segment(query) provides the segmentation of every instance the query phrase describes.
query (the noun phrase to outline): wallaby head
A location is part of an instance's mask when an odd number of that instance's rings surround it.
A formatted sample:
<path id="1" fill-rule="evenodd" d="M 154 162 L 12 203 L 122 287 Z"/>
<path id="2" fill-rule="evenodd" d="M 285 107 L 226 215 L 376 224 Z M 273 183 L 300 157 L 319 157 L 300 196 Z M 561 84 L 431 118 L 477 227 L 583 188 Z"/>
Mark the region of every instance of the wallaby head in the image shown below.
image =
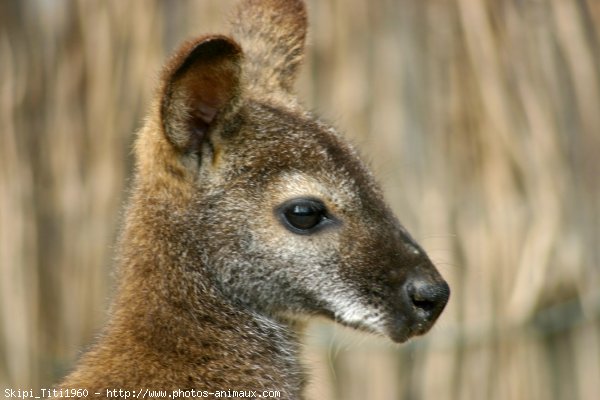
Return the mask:
<path id="1" fill-rule="evenodd" d="M 449 288 L 419 245 L 413 240 L 386 205 L 370 171 L 336 130 L 299 106 L 292 90 L 303 56 L 307 24 L 305 7 L 301 0 L 243 0 L 234 15 L 232 36 L 205 36 L 182 45 L 167 65 L 149 118 L 136 143 L 137 177 L 122 239 L 120 288 L 113 310 L 112 327 L 130 326 L 128 336 L 149 337 L 158 348 L 173 339 L 195 349 L 216 346 L 227 337 L 240 337 L 239 342 L 229 344 L 240 348 L 229 352 L 245 352 L 251 336 L 249 332 L 252 318 L 280 333 L 298 317 L 322 315 L 349 326 L 384 335 L 399 343 L 427 331 L 433 324 L 448 300 Z M 276 342 L 270 350 L 254 349 L 261 354 L 280 351 L 274 348 L 294 339 L 284 333 L 267 339 Z M 221 373 L 236 375 L 232 368 Z"/>

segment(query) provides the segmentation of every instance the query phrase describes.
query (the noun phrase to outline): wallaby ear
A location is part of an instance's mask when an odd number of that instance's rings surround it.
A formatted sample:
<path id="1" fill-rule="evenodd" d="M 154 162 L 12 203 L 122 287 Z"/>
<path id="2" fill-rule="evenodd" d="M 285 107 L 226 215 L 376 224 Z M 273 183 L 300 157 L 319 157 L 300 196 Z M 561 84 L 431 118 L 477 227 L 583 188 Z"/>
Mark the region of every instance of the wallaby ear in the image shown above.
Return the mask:
<path id="1" fill-rule="evenodd" d="M 305 44 L 308 24 L 306 7 L 303 0 L 240 0 L 231 20 L 233 37 L 238 41 L 244 50 L 245 58 L 244 72 L 248 79 L 248 83 L 256 90 L 268 93 L 275 91 L 291 92 L 305 54 Z"/>
<path id="2" fill-rule="evenodd" d="M 163 86 L 160 110 L 161 121 L 167 138 L 176 148 L 184 152 L 192 152 L 198 150 L 210 129 L 216 124 L 219 117 L 234 107 L 240 93 L 240 83 L 242 50 L 236 42 L 225 36 L 216 35 L 201 38 L 184 44 L 167 65 L 163 73 Z"/>

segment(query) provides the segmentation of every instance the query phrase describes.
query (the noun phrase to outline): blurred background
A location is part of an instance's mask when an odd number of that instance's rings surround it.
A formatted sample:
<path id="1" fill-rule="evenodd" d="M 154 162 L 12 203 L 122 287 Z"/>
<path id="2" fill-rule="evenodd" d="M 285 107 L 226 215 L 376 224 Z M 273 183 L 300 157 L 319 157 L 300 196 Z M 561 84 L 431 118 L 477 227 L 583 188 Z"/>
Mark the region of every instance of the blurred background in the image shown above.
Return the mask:
<path id="1" fill-rule="evenodd" d="M 311 26 L 307 60 L 298 88 L 304 103 L 346 132 L 371 163 L 399 217 L 429 253 L 453 289 L 451 301 L 432 333 L 401 346 L 321 321 L 310 326 L 304 355 L 312 376 L 308 394 L 309 399 L 524 399 L 598 399 L 600 390 L 600 1 L 586 0 L 309 0 Z M 163 1 L 139 0 L 17 0 L 0 2 L 0 388 L 33 389 L 48 387 L 66 373 L 103 324 L 112 289 L 112 254 L 132 167 L 131 144 L 144 116 L 161 63 L 182 39 L 204 32 L 225 32 L 230 0 Z"/>

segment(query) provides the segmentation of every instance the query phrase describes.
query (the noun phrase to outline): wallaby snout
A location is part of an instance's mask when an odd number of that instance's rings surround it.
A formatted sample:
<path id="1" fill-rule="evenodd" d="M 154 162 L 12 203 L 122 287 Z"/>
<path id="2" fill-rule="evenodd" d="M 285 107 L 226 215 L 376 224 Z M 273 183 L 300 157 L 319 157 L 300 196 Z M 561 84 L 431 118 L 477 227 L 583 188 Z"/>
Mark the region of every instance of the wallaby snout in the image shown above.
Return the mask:
<path id="1" fill-rule="evenodd" d="M 418 266 L 416 273 L 411 273 L 406 280 L 400 287 L 399 292 L 399 301 L 405 311 L 406 327 L 400 329 L 400 332 L 395 332 L 392 328 L 391 338 L 396 341 L 401 341 L 408 336 L 425 334 L 433 325 L 445 307 L 449 299 L 450 291 L 448 284 L 441 278 L 432 265 L 427 265 L 427 269 L 434 272 L 428 274 L 421 272 Z"/>
<path id="2" fill-rule="evenodd" d="M 440 274 L 425 252 L 404 229 L 396 223 L 394 231 L 397 239 L 397 246 L 401 250 L 390 250 L 401 255 L 390 270 L 390 283 L 394 289 L 393 296 L 396 303 L 396 309 L 399 316 L 389 325 L 389 335 L 394 341 L 401 342 L 412 336 L 425 334 L 433 325 L 446 306 L 450 296 L 450 290 L 449 286 Z M 393 220 L 393 216 L 388 217 Z"/>
<path id="3" fill-rule="evenodd" d="M 382 206 L 384 212 L 371 214 L 361 225 L 370 227 L 364 236 L 349 236 L 347 256 L 350 264 L 341 271 L 356 289 L 358 304 L 369 311 L 363 319 L 368 323 L 346 324 L 384 335 L 399 343 L 404 342 L 412 337 L 424 334 L 431 329 L 447 304 L 450 294 L 450 288 L 422 248 L 417 244 L 389 210 Z"/>

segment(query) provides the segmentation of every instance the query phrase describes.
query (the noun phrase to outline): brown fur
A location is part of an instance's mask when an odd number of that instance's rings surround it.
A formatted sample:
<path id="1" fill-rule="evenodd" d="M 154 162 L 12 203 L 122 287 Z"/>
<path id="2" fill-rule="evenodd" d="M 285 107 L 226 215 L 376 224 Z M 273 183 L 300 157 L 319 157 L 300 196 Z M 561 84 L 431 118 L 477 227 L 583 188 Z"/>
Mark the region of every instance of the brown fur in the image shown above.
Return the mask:
<path id="1" fill-rule="evenodd" d="M 323 315 L 350 326 L 388 336 L 398 343 L 428 330 L 444 307 L 450 292 L 433 265 L 388 209 L 372 176 L 350 146 L 333 129 L 299 107 L 291 92 L 303 54 L 306 31 L 306 10 L 299 0 L 244 0 L 233 19 L 235 40 L 222 35 L 205 36 L 184 44 L 166 66 L 149 117 L 136 142 L 137 173 L 120 243 L 118 290 L 111 309 L 110 320 L 96 344 L 81 359 L 76 369 L 63 381 L 60 388 L 83 388 L 106 395 L 106 389 L 205 390 L 279 390 L 285 399 L 300 399 L 305 377 L 298 362 L 298 316 Z M 316 231 L 296 233 L 285 220 L 286 203 L 307 198 L 316 199 L 327 208 L 327 217 Z"/>

